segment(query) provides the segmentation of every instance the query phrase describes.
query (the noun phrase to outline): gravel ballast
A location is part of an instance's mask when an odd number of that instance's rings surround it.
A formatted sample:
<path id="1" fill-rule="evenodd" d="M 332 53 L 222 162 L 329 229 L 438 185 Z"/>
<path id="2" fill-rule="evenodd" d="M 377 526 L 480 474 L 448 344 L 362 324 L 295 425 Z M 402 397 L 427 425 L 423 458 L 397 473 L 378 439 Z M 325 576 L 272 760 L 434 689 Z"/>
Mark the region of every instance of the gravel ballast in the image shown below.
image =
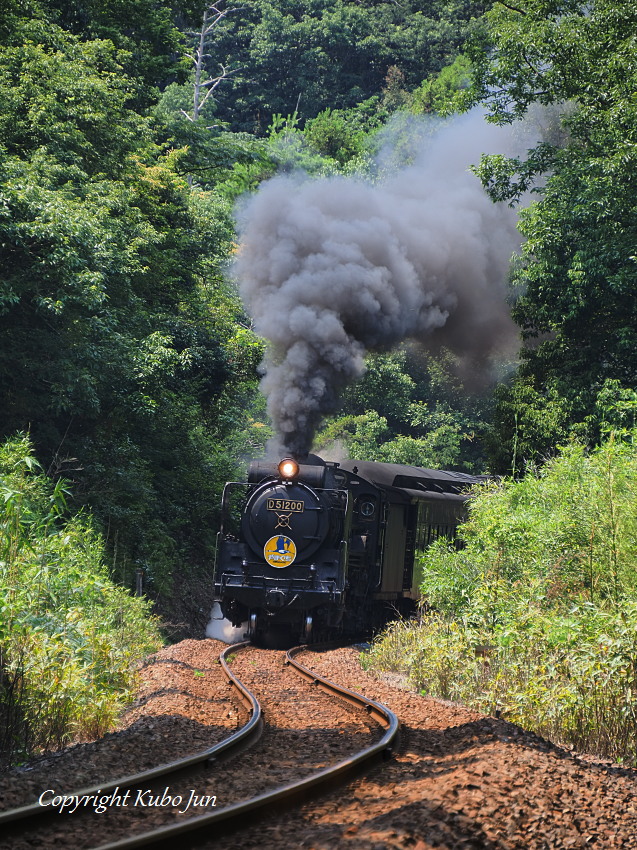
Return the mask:
<path id="1" fill-rule="evenodd" d="M 364 777 L 286 815 L 273 816 L 234 835 L 208 839 L 200 846 L 212 848 L 371 848 L 449 848 L 483 848 L 487 850 L 575 848 L 637 848 L 637 771 L 568 752 L 510 723 L 415 694 L 361 670 L 358 649 L 352 647 L 325 652 L 304 652 L 302 663 L 342 685 L 389 706 L 402 720 L 400 741 L 393 758 Z M 120 728 L 99 741 L 75 746 L 0 778 L 0 809 L 31 802 L 46 788 L 71 788 L 133 773 L 220 740 L 246 721 L 246 712 L 231 696 L 216 659 L 224 646 L 215 640 L 186 641 L 161 651 L 142 669 L 137 703 L 124 715 Z M 273 783 L 280 784 L 363 746 L 378 732 L 352 710 L 326 697 L 316 703 L 283 665 L 281 652 L 250 650 L 233 661 L 233 669 L 258 696 L 267 699 L 266 718 L 279 743 L 279 764 L 262 742 L 238 761 L 214 767 L 207 788 L 214 788 L 221 806 Z M 45 836 L 22 847 L 71 846 L 96 846 L 95 835 L 89 843 L 66 822 L 56 820 Z M 91 814 L 92 826 L 106 824 L 101 815 Z M 0 848 L 21 846 L 0 841 Z"/>

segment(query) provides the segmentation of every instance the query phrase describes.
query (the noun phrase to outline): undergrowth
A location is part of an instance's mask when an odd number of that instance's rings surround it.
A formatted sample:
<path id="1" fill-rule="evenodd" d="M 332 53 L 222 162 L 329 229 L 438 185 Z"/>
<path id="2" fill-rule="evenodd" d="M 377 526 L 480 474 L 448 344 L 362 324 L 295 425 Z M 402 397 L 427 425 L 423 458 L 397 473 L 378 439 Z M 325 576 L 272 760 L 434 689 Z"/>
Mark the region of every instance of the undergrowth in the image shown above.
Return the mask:
<path id="1" fill-rule="evenodd" d="M 86 516 L 66 517 L 67 490 L 62 480 L 54 484 L 40 471 L 27 438 L 17 438 L 0 446 L 0 762 L 4 768 L 38 753 L 54 749 L 74 738 L 99 736 L 111 726 L 134 687 L 136 660 L 162 645 L 157 623 L 151 616 L 148 602 L 131 596 L 111 581 L 104 560 L 103 543 Z"/>
<path id="2" fill-rule="evenodd" d="M 505 718 L 563 744 L 637 766 L 637 446 L 612 439 L 592 454 L 573 444 L 539 473 L 487 486 L 473 501 L 469 520 L 461 532 L 467 545 L 459 551 L 440 540 L 422 555 L 424 612 L 419 622 L 393 622 L 362 659 L 366 667 L 407 673 L 413 685 L 427 695 L 458 701 L 490 714 L 497 711 Z"/>

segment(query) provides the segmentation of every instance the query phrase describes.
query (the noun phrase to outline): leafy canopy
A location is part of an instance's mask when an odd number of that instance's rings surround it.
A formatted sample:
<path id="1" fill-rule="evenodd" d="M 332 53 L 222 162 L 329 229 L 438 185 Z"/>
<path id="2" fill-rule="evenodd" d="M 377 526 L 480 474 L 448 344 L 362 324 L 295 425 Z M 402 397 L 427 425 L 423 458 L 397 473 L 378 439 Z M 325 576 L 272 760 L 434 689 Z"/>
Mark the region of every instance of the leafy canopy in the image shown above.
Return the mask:
<path id="1" fill-rule="evenodd" d="M 4 47 L 0 47 L 0 253 L 3 271 L 0 280 L 0 432 L 6 436 L 29 428 L 41 460 L 54 472 L 75 476 L 77 497 L 94 505 L 122 556 L 127 579 L 134 561 L 148 566 L 150 576 L 165 586 L 169 567 L 194 549 L 208 550 L 221 476 L 228 475 L 231 463 L 220 444 L 217 402 L 231 378 L 240 387 L 251 380 L 255 357 L 234 342 L 235 330 L 228 318 L 242 315 L 232 297 L 220 283 L 219 263 L 233 243 L 230 203 L 193 190 L 175 172 L 180 153 L 160 149 L 153 140 L 153 125 L 135 106 L 136 81 L 126 74 L 121 51 L 108 40 L 84 40 L 51 23 L 15 16 Z M 224 418 L 237 409 L 226 403 Z"/>
<path id="2" fill-rule="evenodd" d="M 486 29 L 471 50 L 476 69 L 472 98 L 485 103 L 495 121 L 504 123 L 534 111 L 531 104 L 553 105 L 561 110 L 561 127 L 556 134 L 553 127 L 525 159 L 486 156 L 478 171 L 493 198 L 515 201 L 531 187 L 538 198 L 521 212 L 520 229 L 526 238 L 521 261 L 513 276 L 520 295 L 513 312 L 528 344 L 523 353 L 522 378 L 531 380 L 539 393 L 555 392 L 567 402 L 571 424 L 595 415 L 597 396 L 606 382 L 614 379 L 626 388 L 637 385 L 637 205 L 637 8 L 632 0 L 580 2 L 571 0 L 522 0 L 514 4 L 496 3 L 486 16 Z"/>
<path id="3" fill-rule="evenodd" d="M 413 0 L 400 4 L 384 0 L 247 0 L 218 32 L 211 53 L 211 73 L 221 65 L 239 70 L 218 92 L 218 117 L 229 122 L 231 127 L 264 135 L 274 114 L 291 115 L 297 111 L 303 121 L 313 118 L 326 109 L 345 109 L 381 93 L 389 69 L 396 66 L 403 75 L 408 89 L 418 85 L 428 73 L 436 72 L 453 59 L 466 36 L 467 23 L 473 15 L 481 14 L 488 3 L 477 0 L 427 0 Z"/>

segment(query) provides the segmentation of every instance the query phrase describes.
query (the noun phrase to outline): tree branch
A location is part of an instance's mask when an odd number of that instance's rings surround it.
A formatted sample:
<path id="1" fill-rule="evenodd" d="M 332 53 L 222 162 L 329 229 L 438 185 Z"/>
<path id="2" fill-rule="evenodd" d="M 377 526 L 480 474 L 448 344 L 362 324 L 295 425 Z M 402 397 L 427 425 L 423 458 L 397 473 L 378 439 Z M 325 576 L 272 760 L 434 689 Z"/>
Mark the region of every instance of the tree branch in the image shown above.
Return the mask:
<path id="1" fill-rule="evenodd" d="M 223 65 L 222 68 L 222 74 L 205 82 L 200 84 L 200 88 L 209 87 L 205 94 L 199 103 L 199 110 L 203 107 L 208 99 L 222 81 L 242 69 L 239 68 L 227 71 Z"/>
<path id="2" fill-rule="evenodd" d="M 511 4 L 507 3 L 502 0 L 496 0 L 498 3 L 511 11 L 513 11 L 526 16 L 528 12 L 518 7 Z"/>
<path id="3" fill-rule="evenodd" d="M 204 71 L 204 60 L 211 57 L 206 51 L 208 41 L 217 24 L 228 15 L 241 10 L 246 7 L 233 7 L 224 9 L 220 4 L 222 0 L 211 4 L 204 10 L 201 31 L 191 34 L 199 40 L 194 57 L 190 56 L 195 66 L 195 74 L 193 98 L 193 111 L 191 119 L 193 122 L 198 120 L 202 108 L 221 81 L 237 71 L 228 72 L 222 64 L 222 74 L 217 77 L 202 82 L 201 78 Z M 207 89 L 205 95 L 200 99 L 201 92 Z"/>

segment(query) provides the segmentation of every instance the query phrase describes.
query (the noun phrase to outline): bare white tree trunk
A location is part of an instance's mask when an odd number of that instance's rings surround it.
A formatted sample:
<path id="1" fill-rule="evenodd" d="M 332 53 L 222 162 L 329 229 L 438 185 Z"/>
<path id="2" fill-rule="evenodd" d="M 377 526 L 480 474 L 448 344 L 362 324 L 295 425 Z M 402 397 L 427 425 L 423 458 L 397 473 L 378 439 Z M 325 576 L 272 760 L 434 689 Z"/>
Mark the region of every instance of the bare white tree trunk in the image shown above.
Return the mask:
<path id="1" fill-rule="evenodd" d="M 215 28 L 227 15 L 240 10 L 240 7 L 224 8 L 222 0 L 208 6 L 204 11 L 201 31 L 187 33 L 192 37 L 197 39 L 197 45 L 195 53 L 191 56 L 195 69 L 193 104 L 192 115 L 182 110 L 183 114 L 190 120 L 194 122 L 198 120 L 206 103 L 222 81 L 237 71 L 239 69 L 229 70 L 220 63 L 221 73 L 214 77 L 207 73 L 205 60 L 211 57 L 207 51 L 210 39 Z"/>

